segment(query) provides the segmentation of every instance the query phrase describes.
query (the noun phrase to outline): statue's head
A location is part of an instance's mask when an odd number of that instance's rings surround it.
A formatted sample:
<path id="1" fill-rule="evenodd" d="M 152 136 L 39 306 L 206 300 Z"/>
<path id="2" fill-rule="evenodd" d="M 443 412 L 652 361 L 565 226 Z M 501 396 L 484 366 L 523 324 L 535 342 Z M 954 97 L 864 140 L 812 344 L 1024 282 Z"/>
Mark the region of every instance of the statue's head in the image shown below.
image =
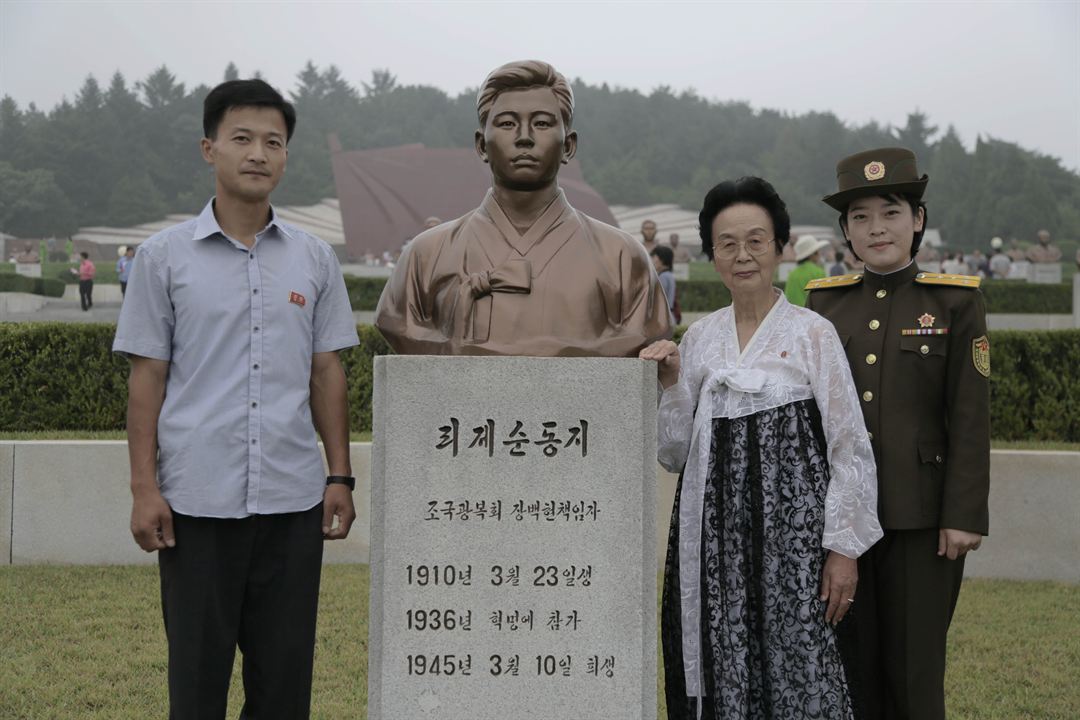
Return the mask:
<path id="1" fill-rule="evenodd" d="M 1038 240 L 1040 244 L 1045 245 L 1049 244 L 1050 238 L 1050 232 L 1044 229 L 1040 229 L 1037 234 Z"/>
<path id="2" fill-rule="evenodd" d="M 560 165 L 568 162 L 576 153 L 577 135 L 571 128 L 574 105 L 572 90 L 564 77 L 549 64 L 539 61 L 521 61 L 503 65 L 490 73 L 481 87 L 477 97 L 477 112 L 480 125 L 475 138 L 477 152 L 484 161 L 490 164 L 497 184 L 516 190 L 538 189 L 555 181 Z"/>

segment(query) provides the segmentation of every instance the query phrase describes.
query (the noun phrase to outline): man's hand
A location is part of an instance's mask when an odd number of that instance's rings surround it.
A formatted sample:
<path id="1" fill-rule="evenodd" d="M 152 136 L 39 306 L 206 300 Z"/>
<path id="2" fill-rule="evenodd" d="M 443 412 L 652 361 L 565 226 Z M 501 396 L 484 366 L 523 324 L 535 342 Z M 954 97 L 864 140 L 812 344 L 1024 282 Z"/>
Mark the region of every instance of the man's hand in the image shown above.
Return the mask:
<path id="1" fill-rule="evenodd" d="M 324 538 L 328 540 L 337 540 L 346 538 L 356 515 L 351 492 L 347 486 L 335 483 L 327 486 L 324 492 L 323 509 L 323 530 Z M 333 523 L 335 516 L 338 518 L 336 528 Z"/>
<path id="2" fill-rule="evenodd" d="M 826 622 L 836 625 L 846 614 L 854 600 L 858 577 L 857 561 L 833 551 L 829 551 L 822 574 L 820 601 L 828 601 L 825 617 Z"/>
<path id="3" fill-rule="evenodd" d="M 155 487 L 134 493 L 131 521 L 131 532 L 138 545 L 147 553 L 176 546 L 173 528 L 173 520 L 171 509 L 158 489 Z"/>
<path id="4" fill-rule="evenodd" d="M 665 390 L 678 381 L 680 370 L 680 358 L 677 345 L 669 340 L 659 340 L 642 349 L 639 353 L 639 359 L 658 361 L 658 379 Z"/>
<path id="5" fill-rule="evenodd" d="M 941 528 L 939 532 L 939 543 L 937 555 L 946 557 L 950 560 L 955 560 L 965 555 L 970 551 L 976 550 L 981 546 L 982 535 L 961 530 Z"/>

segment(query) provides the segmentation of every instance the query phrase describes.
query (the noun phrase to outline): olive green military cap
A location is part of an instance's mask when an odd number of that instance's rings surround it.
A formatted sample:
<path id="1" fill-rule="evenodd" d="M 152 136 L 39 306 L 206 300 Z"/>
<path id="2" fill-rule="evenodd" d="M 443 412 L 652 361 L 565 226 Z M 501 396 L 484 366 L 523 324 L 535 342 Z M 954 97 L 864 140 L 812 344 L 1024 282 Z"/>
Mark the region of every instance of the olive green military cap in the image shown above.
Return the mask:
<path id="1" fill-rule="evenodd" d="M 845 212 L 852 200 L 861 197 L 889 194 L 905 194 L 921 198 L 928 182 L 928 175 L 919 176 L 914 153 L 906 148 L 880 148 L 857 153 L 843 159 L 836 165 L 838 192 L 823 197 L 823 201 L 840 212 Z"/>

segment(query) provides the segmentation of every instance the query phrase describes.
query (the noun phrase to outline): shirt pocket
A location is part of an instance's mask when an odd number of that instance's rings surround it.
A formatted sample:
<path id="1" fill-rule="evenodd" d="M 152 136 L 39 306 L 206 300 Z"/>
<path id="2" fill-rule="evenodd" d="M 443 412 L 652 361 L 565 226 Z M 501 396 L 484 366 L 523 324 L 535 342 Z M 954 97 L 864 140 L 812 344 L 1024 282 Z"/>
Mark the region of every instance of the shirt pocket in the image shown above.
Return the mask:
<path id="1" fill-rule="evenodd" d="M 922 336 L 903 336 L 900 340 L 900 347 L 902 351 L 912 354 L 927 361 L 944 358 L 947 354 L 947 336 L 934 336 L 924 335 Z"/>

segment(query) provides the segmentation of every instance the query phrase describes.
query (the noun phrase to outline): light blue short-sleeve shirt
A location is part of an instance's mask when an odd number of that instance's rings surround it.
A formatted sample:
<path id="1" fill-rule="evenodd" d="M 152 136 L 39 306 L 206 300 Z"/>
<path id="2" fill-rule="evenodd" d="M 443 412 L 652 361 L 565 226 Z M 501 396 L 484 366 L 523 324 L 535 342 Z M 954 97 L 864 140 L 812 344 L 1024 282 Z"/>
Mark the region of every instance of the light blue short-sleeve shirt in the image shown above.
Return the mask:
<path id="1" fill-rule="evenodd" d="M 164 230 L 141 245 L 133 263 L 112 349 L 116 352 L 170 361 L 166 392 L 158 423 L 158 482 L 163 496 L 174 511 L 192 516 L 232 518 L 307 510 L 321 502 L 325 485 L 324 470 L 311 415 L 309 391 L 312 354 L 352 347 L 359 342 L 344 280 L 334 251 L 322 240 L 279 220 L 274 213 L 251 249 L 225 235 L 215 219 L 212 200 L 196 218 Z"/>

